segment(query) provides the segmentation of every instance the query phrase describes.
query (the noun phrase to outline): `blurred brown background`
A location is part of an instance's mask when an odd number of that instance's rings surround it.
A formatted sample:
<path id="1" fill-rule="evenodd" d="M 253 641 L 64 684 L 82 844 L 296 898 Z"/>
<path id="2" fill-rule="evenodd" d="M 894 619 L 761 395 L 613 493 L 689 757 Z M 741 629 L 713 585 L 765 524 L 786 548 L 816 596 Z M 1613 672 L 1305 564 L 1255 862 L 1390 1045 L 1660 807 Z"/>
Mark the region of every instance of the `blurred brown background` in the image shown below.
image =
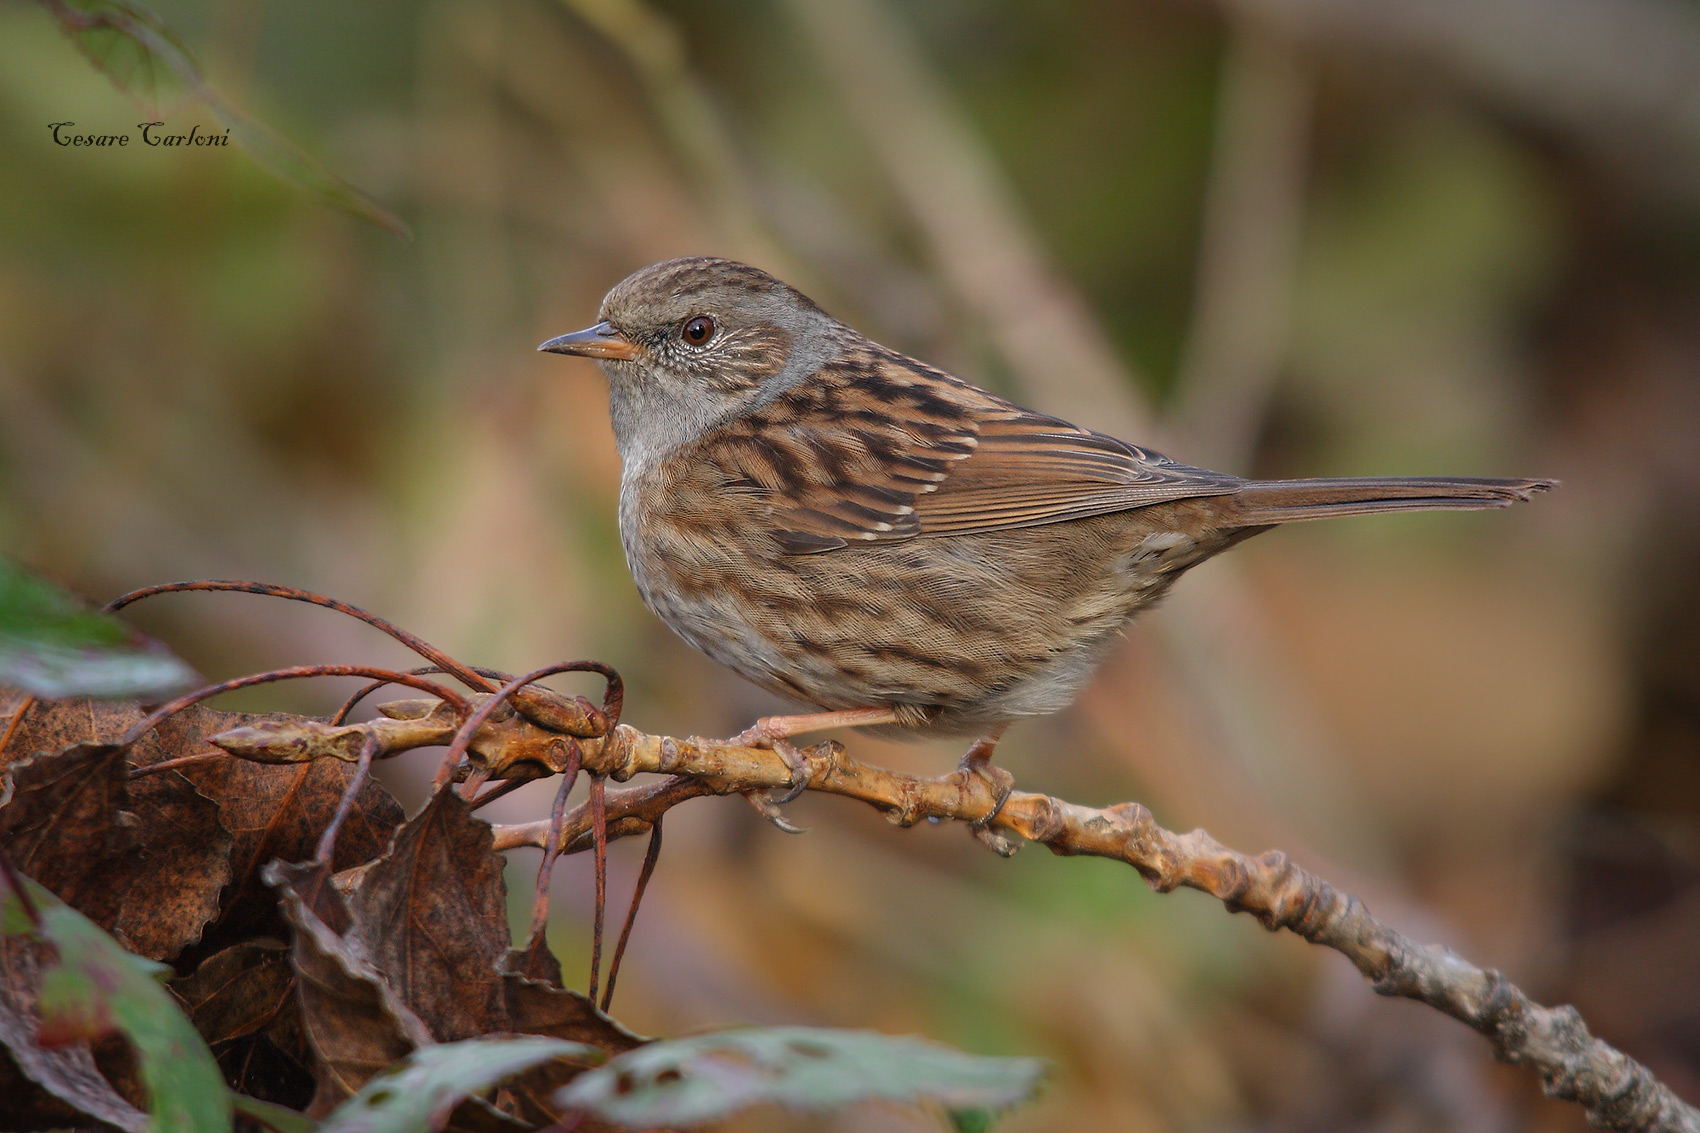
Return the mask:
<path id="1" fill-rule="evenodd" d="M 66 149 L 52 145 L 46 123 L 128 132 L 141 115 L 29 4 L 0 6 L 0 548 L 98 598 L 169 578 L 252 577 L 316 588 L 388 615 L 468 661 L 515 671 L 577 655 L 613 662 L 629 680 L 627 721 L 652 732 L 728 734 L 774 706 L 673 639 L 637 602 L 614 527 L 618 471 L 595 367 L 532 352 L 541 339 L 589 324 L 604 290 L 637 266 L 680 253 L 722 253 L 766 266 L 870 334 L 1035 406 L 1246 475 L 1457 473 L 1561 476 L 1563 491 L 1506 513 L 1346 521 L 1281 530 L 1200 569 L 1137 629 L 1075 710 L 1014 731 L 1000 752 L 1024 786 L 1093 804 L 1140 798 L 1170 827 L 1202 826 L 1246 851 L 1276 846 L 1364 896 L 1390 922 L 1506 972 L 1542 1001 L 1566 1001 L 1693 1101 L 1700 1093 L 1700 11 L 1686 0 L 1295 0 L 894 4 L 886 0 L 642 4 L 637 0 L 160 0 L 221 89 L 408 218 L 411 244 L 331 210 L 230 150 Z M 736 801 L 697 801 L 676 814 L 615 1010 L 639 1031 L 673 1033 L 741 1020 L 869 1027 L 1053 1060 L 1053 1084 L 1010 1130 L 1580 1130 L 1584 1123 L 1461 1027 L 1414 1005 L 1378 1000 L 1340 957 L 1261 930 L 1193 893 L 1154 897 L 1126 867 L 1028 852 L 1003 863 L 953 829 L 898 831 L 851 803 L 805 798 L 789 808 L 808 836 L 784 837 Z M 209 675 L 311 661 L 402 660 L 381 638 L 322 612 L 233 596 L 178 596 L 135 608 L 135 618 Z M 587 955 L 588 862 L 564 862 L 555 942 L 572 967 Z M 859 754 L 908 769 L 944 772 L 957 751 L 852 740 Z M 240 703 L 324 711 L 344 688 L 280 689 Z M 935 1128 L 916 1114 L 861 1109 L 828 1124 L 842 1129 Z M 640 847 L 615 848 L 615 901 L 629 891 Z M 508 820 L 544 813 L 546 791 L 500 803 Z M 166 104 L 172 126 L 208 121 L 193 104 Z M 822 1127 L 769 1114 L 750 1128 Z M 523 901 L 531 857 L 509 879 Z"/>

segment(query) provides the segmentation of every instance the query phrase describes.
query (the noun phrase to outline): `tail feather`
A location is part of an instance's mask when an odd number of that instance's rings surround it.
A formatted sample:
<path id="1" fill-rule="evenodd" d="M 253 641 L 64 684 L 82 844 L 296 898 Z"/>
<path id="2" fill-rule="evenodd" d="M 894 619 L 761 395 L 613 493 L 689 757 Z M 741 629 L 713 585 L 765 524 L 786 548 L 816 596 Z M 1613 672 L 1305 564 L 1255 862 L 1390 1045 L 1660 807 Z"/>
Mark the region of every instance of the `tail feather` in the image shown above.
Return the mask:
<path id="1" fill-rule="evenodd" d="M 1505 507 L 1557 486 L 1557 480 L 1435 477 L 1373 477 L 1353 478 L 1248 481 L 1233 497 L 1240 506 L 1244 526 L 1260 526 L 1293 521 L 1414 510 L 1468 510 Z"/>

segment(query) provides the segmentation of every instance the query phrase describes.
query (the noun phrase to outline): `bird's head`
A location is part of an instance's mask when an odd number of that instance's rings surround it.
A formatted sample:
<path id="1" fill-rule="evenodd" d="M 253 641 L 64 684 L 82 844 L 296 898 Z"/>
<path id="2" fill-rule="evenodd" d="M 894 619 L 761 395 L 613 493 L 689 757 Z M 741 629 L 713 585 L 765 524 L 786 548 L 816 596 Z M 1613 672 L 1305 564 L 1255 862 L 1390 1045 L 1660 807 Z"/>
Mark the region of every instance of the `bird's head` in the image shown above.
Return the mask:
<path id="1" fill-rule="evenodd" d="M 642 269 L 617 284 L 603 300 L 597 325 L 543 342 L 539 350 L 596 358 L 610 381 L 611 416 L 623 460 L 644 462 L 758 405 L 803 380 L 838 353 L 836 323 L 806 296 L 762 271 L 731 260 L 695 257 L 665 261 Z"/>

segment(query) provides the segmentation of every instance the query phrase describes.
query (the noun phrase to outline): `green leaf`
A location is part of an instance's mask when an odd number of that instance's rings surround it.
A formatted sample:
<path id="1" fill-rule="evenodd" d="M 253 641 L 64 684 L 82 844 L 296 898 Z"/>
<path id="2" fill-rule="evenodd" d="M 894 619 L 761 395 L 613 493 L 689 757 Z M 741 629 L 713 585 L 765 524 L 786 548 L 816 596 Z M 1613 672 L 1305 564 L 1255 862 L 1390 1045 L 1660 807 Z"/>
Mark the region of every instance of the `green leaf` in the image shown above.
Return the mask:
<path id="1" fill-rule="evenodd" d="M 773 1103 L 800 1109 L 819 1110 L 867 1100 L 938 1103 L 951 1110 L 999 1110 L 1031 1098 L 1044 1072 L 1039 1060 L 974 1056 L 923 1040 L 868 1032 L 799 1027 L 744 1029 L 656 1042 L 630 1051 L 578 1077 L 555 1096 L 560 1105 L 589 1111 L 611 1123 L 641 1129 L 712 1122 L 759 1104 Z"/>
<path id="2" fill-rule="evenodd" d="M 269 1102 L 238 1094 L 232 1094 L 232 1100 L 237 1113 L 252 1118 L 263 1127 L 278 1133 L 316 1133 L 319 1127 L 317 1122 L 294 1110 Z"/>
<path id="3" fill-rule="evenodd" d="M 208 109 L 252 159 L 272 173 L 315 194 L 334 207 L 385 228 L 406 239 L 411 235 L 406 224 L 366 193 L 338 177 L 293 141 L 232 105 L 209 84 L 187 48 L 152 10 L 135 0 L 40 0 L 87 58 L 122 91 L 157 102 L 157 87 L 173 78 Z"/>
<path id="4" fill-rule="evenodd" d="M 603 1053 L 587 1044 L 534 1036 L 510 1038 L 484 1038 L 424 1047 L 373 1078 L 327 1117 L 318 1133 L 415 1133 L 422 1129 L 440 1129 L 458 1104 L 509 1077 L 553 1059 L 562 1057 L 583 1061 L 600 1059 Z"/>
<path id="5" fill-rule="evenodd" d="M 197 682 L 195 673 L 165 649 L 110 615 L 91 609 L 57 587 L 20 569 L 16 564 L 0 558 L 0 681 L 49 700 L 83 695 L 105 697 L 153 697 L 181 690 Z"/>
<path id="6" fill-rule="evenodd" d="M 122 1033 L 134 1049 L 149 1098 L 153 1129 L 185 1133 L 229 1133 L 233 1125 L 231 1098 L 210 1051 L 157 978 L 162 966 L 128 953 L 96 925 L 34 881 L 24 881 L 39 918 L 31 931 L 54 946 L 59 962 L 45 973 L 38 1000 L 40 1019 L 37 1041 L 42 1046 L 94 1039 L 115 1030 Z M 0 873 L 0 906 L 22 906 L 5 875 Z M 19 923 L 9 911 L 0 921 L 11 927 Z"/>
<path id="7" fill-rule="evenodd" d="M 983 1109 L 970 1109 L 966 1110 L 950 1110 L 947 1115 L 954 1133 L 989 1133 L 996 1121 L 996 1113 Z"/>

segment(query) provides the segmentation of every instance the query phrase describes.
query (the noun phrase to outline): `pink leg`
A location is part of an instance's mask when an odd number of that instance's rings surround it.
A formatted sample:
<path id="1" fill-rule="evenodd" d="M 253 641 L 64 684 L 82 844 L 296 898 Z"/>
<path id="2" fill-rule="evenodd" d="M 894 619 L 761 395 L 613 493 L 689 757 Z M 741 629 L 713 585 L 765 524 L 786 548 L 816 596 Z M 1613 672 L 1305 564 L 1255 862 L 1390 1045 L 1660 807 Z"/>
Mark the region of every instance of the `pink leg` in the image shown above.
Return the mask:
<path id="1" fill-rule="evenodd" d="M 991 757 L 1008 724 L 1003 724 L 988 730 L 976 739 L 962 758 L 960 766 L 964 769 L 971 770 L 977 773 L 983 773 L 990 764 Z"/>
<path id="2" fill-rule="evenodd" d="M 770 747 L 784 759 L 792 771 L 792 782 L 787 790 L 768 801 L 775 807 L 795 799 L 805 788 L 807 783 L 807 760 L 787 738 L 792 736 L 835 728 L 888 724 L 897 722 L 896 712 L 888 708 L 869 708 L 760 718 L 754 726 L 730 739 L 733 744 L 761 747 Z"/>
<path id="3" fill-rule="evenodd" d="M 766 746 L 773 741 L 811 732 L 835 728 L 868 726 L 897 723 L 896 711 L 889 708 L 866 708 L 795 715 L 766 717 L 759 719 L 755 725 L 731 739 L 730 743 L 753 746 Z"/>

